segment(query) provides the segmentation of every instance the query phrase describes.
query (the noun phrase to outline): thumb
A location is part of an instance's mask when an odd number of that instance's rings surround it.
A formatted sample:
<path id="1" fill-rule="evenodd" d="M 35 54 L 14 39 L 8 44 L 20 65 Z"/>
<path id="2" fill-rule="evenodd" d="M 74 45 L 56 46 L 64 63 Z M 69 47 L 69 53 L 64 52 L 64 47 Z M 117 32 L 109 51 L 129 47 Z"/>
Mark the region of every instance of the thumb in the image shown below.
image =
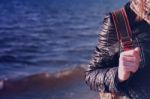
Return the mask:
<path id="1" fill-rule="evenodd" d="M 141 49 L 140 51 L 140 47 L 137 47 L 133 50 L 136 51 L 138 53 L 140 53 Z"/>
<path id="2" fill-rule="evenodd" d="M 137 47 L 133 50 L 139 55 L 139 59 L 141 62 L 141 56 L 140 55 L 141 51 L 139 47 Z"/>

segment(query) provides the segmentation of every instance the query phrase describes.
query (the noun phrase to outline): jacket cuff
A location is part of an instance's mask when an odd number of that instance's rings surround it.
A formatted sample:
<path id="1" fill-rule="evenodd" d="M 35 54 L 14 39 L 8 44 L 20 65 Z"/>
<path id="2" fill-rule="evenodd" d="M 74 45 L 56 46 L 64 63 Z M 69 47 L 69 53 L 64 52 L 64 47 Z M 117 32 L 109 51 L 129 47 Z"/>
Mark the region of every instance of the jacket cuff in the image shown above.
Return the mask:
<path id="1" fill-rule="evenodd" d="M 124 93 L 131 79 L 131 76 L 128 80 L 121 82 L 120 81 L 118 77 L 118 69 L 117 69 L 114 81 L 115 87 L 116 88 L 116 92 L 121 94 Z"/>

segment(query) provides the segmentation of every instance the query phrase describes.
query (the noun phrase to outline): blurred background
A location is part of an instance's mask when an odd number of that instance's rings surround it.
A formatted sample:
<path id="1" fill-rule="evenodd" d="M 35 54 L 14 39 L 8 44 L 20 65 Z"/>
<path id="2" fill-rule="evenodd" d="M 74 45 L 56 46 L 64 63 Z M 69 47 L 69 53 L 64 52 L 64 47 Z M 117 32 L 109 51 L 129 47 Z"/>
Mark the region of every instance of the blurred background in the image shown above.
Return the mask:
<path id="1" fill-rule="evenodd" d="M 0 0 L 0 81 L 0 99 L 98 99 L 98 96 L 96 92 L 90 91 L 89 87 L 87 87 L 83 79 L 84 78 L 83 73 L 84 69 L 89 62 L 94 51 L 97 42 L 98 36 L 104 17 L 107 13 L 123 6 L 129 0 Z"/>

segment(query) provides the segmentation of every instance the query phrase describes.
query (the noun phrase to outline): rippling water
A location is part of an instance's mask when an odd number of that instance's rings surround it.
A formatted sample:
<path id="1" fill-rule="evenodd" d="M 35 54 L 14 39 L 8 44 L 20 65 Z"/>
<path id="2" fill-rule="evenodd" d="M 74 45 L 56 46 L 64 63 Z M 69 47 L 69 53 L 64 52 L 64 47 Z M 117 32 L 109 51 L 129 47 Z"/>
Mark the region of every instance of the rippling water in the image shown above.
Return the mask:
<path id="1" fill-rule="evenodd" d="M 105 14 L 110 11 L 119 7 L 124 4 L 127 0 L 1 0 L 0 3 L 0 64 L 0 78 L 3 79 L 14 78 L 31 75 L 39 73 L 48 72 L 55 72 L 67 68 L 73 67 L 74 65 L 87 64 L 90 58 L 97 41 L 98 34 L 102 20 Z M 40 97 L 35 99 L 41 99 Z"/>
<path id="2" fill-rule="evenodd" d="M 81 0 L 83 1 L 77 0 L 27 0 L 23 1 L 17 0 L 0 0 L 0 35 L 1 33 L 0 40 L 0 78 L 8 78 L 20 76 L 24 75 L 28 75 L 41 72 L 53 72 L 70 66 L 82 64 L 86 64 L 90 58 L 92 52 L 96 43 L 99 27 L 102 21 L 104 14 L 111 10 L 121 6 L 123 3 L 123 1 L 107 0 Z M 116 5 L 115 2 L 119 2 Z"/>

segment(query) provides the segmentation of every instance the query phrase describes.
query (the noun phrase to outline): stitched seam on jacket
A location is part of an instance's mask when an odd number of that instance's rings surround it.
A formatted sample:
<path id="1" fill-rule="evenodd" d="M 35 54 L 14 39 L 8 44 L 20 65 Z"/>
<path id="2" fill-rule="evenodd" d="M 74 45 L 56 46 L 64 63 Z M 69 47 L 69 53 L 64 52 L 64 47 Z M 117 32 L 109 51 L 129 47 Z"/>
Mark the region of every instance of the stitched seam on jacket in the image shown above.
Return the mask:
<path id="1" fill-rule="evenodd" d="M 99 89 L 95 87 L 97 87 L 97 82 L 96 84 L 97 77 L 99 73 L 99 71 L 97 71 L 97 72 L 94 79 L 94 89 L 96 90 Z"/>
<path id="2" fill-rule="evenodd" d="M 106 80 L 106 76 L 109 70 L 108 67 L 105 72 L 103 78 L 104 76 L 103 83 L 104 85 L 107 90 L 107 85 L 105 84 Z M 109 91 L 109 87 L 108 85 L 108 89 Z M 110 83 L 110 82 L 109 81 L 109 83 Z"/>
<path id="3" fill-rule="evenodd" d="M 109 48 L 108 50 L 108 45 L 109 35 L 110 31 L 108 29 L 107 34 L 107 38 L 106 43 L 107 41 L 106 47 L 109 55 L 110 57 Z M 110 18 L 109 16 L 109 21 L 111 21 Z M 108 20 L 107 19 L 107 21 L 108 21 Z M 109 27 L 110 29 L 110 26 Z"/>
<path id="4" fill-rule="evenodd" d="M 108 53 L 109 57 L 110 55 L 109 51 L 108 46 L 109 34 L 111 32 L 107 32 L 107 39 L 106 43 L 107 41 L 106 45 L 106 49 Z"/>

